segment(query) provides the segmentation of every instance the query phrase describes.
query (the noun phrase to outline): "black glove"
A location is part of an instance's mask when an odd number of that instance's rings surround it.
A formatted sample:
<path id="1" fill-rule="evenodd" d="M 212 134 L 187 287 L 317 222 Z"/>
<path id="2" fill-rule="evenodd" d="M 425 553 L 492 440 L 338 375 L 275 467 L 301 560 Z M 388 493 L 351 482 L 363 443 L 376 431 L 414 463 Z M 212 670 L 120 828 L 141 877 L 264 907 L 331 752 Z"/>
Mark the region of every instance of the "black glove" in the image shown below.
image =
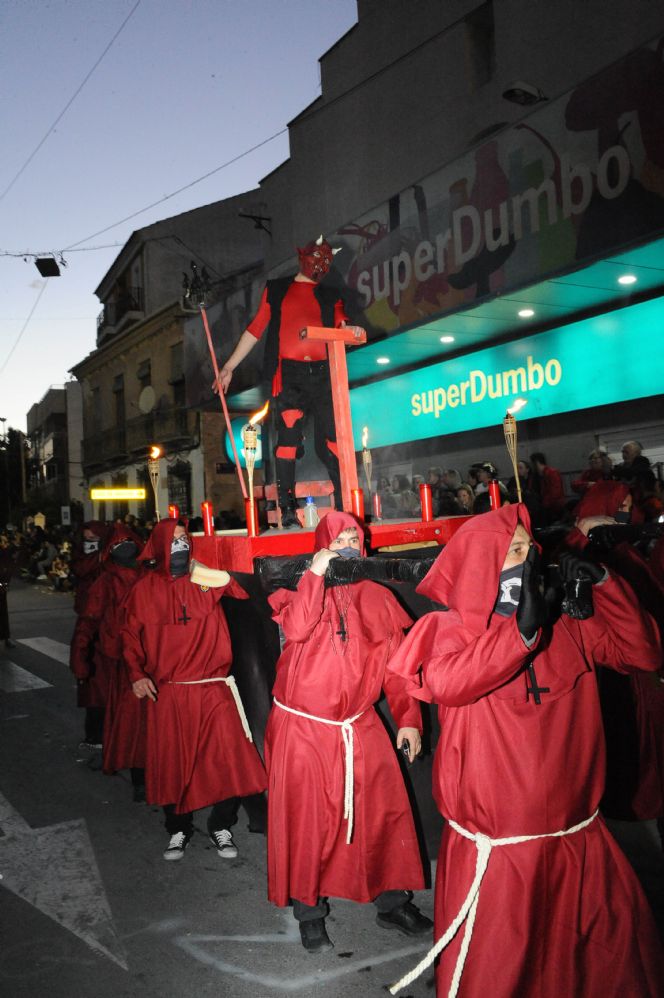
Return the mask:
<path id="1" fill-rule="evenodd" d="M 516 613 L 518 628 L 523 637 L 529 642 L 547 621 L 547 610 L 543 596 L 540 589 L 539 555 L 536 548 L 533 544 L 529 550 L 527 558 L 524 564 L 520 598 Z"/>
<path id="2" fill-rule="evenodd" d="M 594 585 L 600 582 L 605 576 L 606 571 L 603 565 L 597 563 L 577 556 L 569 552 L 562 552 L 558 559 L 560 574 L 564 583 L 571 582 L 578 579 L 588 579 Z"/>

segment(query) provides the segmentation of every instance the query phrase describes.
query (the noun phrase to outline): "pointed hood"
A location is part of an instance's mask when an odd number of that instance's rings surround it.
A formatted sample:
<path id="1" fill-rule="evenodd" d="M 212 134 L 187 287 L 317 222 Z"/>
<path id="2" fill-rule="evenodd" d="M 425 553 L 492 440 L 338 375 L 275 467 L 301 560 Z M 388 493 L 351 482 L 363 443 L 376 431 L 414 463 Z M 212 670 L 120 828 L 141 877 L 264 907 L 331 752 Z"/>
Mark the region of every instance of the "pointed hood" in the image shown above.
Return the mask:
<path id="1" fill-rule="evenodd" d="M 322 518 L 317 526 L 315 531 L 314 548 L 315 552 L 328 547 L 330 543 L 336 539 L 342 531 L 351 528 L 357 528 L 360 541 L 360 550 L 361 556 L 365 556 L 366 552 L 363 526 L 351 514 L 340 511 L 333 511 Z"/>
<path id="2" fill-rule="evenodd" d="M 156 565 L 155 571 L 170 579 L 170 557 L 171 547 L 175 530 L 180 522 L 174 518 L 162 519 L 155 525 L 147 542 L 137 561 L 142 562 L 155 561 Z M 186 534 L 189 541 L 191 554 L 191 538 Z"/>
<path id="3" fill-rule="evenodd" d="M 614 517 L 622 503 L 630 491 L 629 486 L 621 482 L 608 480 L 598 482 L 590 487 L 575 509 L 575 515 L 580 519 L 592 516 L 609 516 Z"/>
<path id="4" fill-rule="evenodd" d="M 445 547 L 424 579 L 417 588 L 417 592 L 458 612 L 468 628 L 479 633 L 486 628 L 494 607 L 499 586 L 499 576 L 515 530 L 519 521 L 531 533 L 530 517 L 525 504 L 505 505 L 497 510 L 476 516 L 462 525 Z"/>

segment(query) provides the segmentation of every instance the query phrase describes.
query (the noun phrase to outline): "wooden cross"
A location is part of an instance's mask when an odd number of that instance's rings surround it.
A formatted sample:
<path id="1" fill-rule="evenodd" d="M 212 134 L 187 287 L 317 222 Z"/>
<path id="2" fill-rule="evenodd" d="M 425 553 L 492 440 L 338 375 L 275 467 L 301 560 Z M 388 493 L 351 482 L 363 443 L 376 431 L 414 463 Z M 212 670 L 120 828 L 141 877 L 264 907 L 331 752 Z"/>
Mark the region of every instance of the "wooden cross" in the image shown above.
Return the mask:
<path id="1" fill-rule="evenodd" d="M 325 341 L 327 345 L 338 456 L 339 461 L 343 509 L 348 512 L 352 512 L 351 490 L 358 488 L 357 470 L 352 428 L 346 356 L 345 346 L 366 343 L 366 331 L 356 332 L 357 327 L 335 328 L 308 326 L 299 333 L 302 339 Z"/>
<path id="2" fill-rule="evenodd" d="M 182 609 L 183 613 L 182 617 L 178 617 L 178 622 L 181 622 L 184 627 L 189 620 L 193 619 L 187 615 L 186 605 L 182 603 Z"/>
<path id="3" fill-rule="evenodd" d="M 534 666 L 531 661 L 527 667 L 527 697 L 532 693 L 537 706 L 542 704 L 540 693 L 549 693 L 551 688 L 539 687 L 536 676 Z M 528 686 L 528 679 L 532 685 Z"/>

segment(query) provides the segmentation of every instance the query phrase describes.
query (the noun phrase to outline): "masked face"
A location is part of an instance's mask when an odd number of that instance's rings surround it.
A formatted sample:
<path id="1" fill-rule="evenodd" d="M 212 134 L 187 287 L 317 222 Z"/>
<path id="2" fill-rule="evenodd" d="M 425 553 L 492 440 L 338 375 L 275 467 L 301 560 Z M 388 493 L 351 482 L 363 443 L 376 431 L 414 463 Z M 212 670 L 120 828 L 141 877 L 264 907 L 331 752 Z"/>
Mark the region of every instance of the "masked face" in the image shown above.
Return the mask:
<path id="1" fill-rule="evenodd" d="M 130 540 L 124 540 L 113 546 L 110 553 L 111 560 L 116 564 L 123 566 L 129 566 L 134 564 L 137 551 L 137 546 L 135 542 Z"/>
<path id="2" fill-rule="evenodd" d="M 352 527 L 341 532 L 337 538 L 330 542 L 329 549 L 344 558 L 357 558 L 361 557 L 359 533 L 356 528 Z"/>
<path id="3" fill-rule="evenodd" d="M 502 570 L 499 579 L 499 591 L 497 600 L 493 611 L 501 616 L 509 617 L 515 612 L 518 606 L 521 590 L 524 564 L 522 563 Z"/>
<path id="4" fill-rule="evenodd" d="M 189 561 L 189 543 L 186 536 L 181 536 L 173 539 L 171 546 L 170 561 L 170 571 L 172 576 L 181 576 L 185 574 L 187 570 Z"/>
<path id="5" fill-rule="evenodd" d="M 83 543 L 83 550 L 85 554 L 92 554 L 98 551 L 99 547 L 99 540 L 97 539 L 93 540 L 85 539 Z"/>
<path id="6" fill-rule="evenodd" d="M 334 252 L 327 240 L 320 243 L 312 241 L 303 248 L 298 248 L 299 265 L 301 273 L 310 280 L 318 282 L 328 273 L 332 264 Z"/>

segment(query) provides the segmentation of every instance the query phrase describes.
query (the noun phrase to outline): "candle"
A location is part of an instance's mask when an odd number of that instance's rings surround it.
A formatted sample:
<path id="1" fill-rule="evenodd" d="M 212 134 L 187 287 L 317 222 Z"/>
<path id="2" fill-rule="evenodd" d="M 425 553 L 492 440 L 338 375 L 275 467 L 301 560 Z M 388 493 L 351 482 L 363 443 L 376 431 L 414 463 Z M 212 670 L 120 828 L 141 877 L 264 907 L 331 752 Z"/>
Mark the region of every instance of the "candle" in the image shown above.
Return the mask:
<path id="1" fill-rule="evenodd" d="M 433 519 L 432 504 L 432 495 L 431 486 L 425 483 L 421 483 L 419 487 L 421 507 L 421 520 L 424 522 L 429 522 Z"/>
<path id="2" fill-rule="evenodd" d="M 180 511 L 178 506 L 174 504 L 169 504 L 168 509 L 169 514 L 169 518 L 178 520 L 180 516 Z"/>
<path id="3" fill-rule="evenodd" d="M 203 520 L 204 532 L 206 536 L 214 536 L 214 516 L 212 503 L 208 501 L 201 502 L 201 512 Z"/>
<path id="4" fill-rule="evenodd" d="M 382 519 L 382 509 L 381 498 L 379 494 L 375 492 L 372 497 L 373 513 L 374 519 L 378 520 Z"/>
<path id="5" fill-rule="evenodd" d="M 364 521 L 364 497 L 363 490 L 358 488 L 359 489 L 351 489 L 351 507 L 353 515 L 359 520 Z"/>
<path id="6" fill-rule="evenodd" d="M 494 479 L 488 482 L 488 490 L 490 498 L 491 508 L 493 510 L 500 508 L 502 500 L 500 489 L 498 481 Z"/>
<path id="7" fill-rule="evenodd" d="M 245 509 L 245 515 L 247 526 L 248 536 L 253 537 L 257 537 L 259 532 L 257 501 L 248 497 L 244 499 Z"/>

